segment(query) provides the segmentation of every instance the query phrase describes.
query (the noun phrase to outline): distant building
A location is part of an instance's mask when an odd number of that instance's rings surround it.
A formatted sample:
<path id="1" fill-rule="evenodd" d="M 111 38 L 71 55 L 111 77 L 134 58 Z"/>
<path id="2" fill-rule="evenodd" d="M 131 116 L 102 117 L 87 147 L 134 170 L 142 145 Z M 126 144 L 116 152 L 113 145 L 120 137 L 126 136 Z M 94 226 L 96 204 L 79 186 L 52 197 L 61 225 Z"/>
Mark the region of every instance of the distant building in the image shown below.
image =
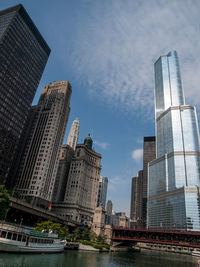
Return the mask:
<path id="1" fill-rule="evenodd" d="M 137 176 L 132 178 L 131 191 L 131 203 L 130 212 L 131 226 L 135 226 L 135 228 L 138 224 L 139 218 L 139 211 L 138 207 L 139 207 L 138 203 L 139 199 L 138 195 L 139 193 L 139 177 Z"/>
<path id="2" fill-rule="evenodd" d="M 120 226 L 120 217 L 122 216 L 126 216 L 126 213 L 124 212 L 113 212 L 112 215 L 112 224 L 117 227 Z"/>
<path id="3" fill-rule="evenodd" d="M 121 227 L 128 228 L 129 226 L 129 217 L 128 217 L 124 214 L 125 215 L 121 215 L 119 218 L 119 227 Z"/>
<path id="4" fill-rule="evenodd" d="M 148 137 L 144 137 L 143 150 L 143 164 L 142 183 L 142 193 L 141 198 L 142 196 L 141 210 L 142 208 L 141 215 L 141 226 L 142 228 L 146 228 L 147 218 L 147 199 L 148 181 L 148 163 L 156 158 L 156 140 L 155 136 L 150 136 Z"/>
<path id="5" fill-rule="evenodd" d="M 99 184 L 101 168 L 101 155 L 92 149 L 92 140 L 89 135 L 85 139 L 83 144 L 77 144 L 74 156 L 71 162 L 66 191 L 63 204 L 55 205 L 54 209 L 57 214 L 64 217 L 69 218 L 73 220 L 78 222 L 91 223 L 93 218 L 95 207 L 96 209 L 97 201 Z"/>
<path id="6" fill-rule="evenodd" d="M 50 49 L 23 6 L 21 4 L 2 11 L 0 11 L 0 87 L 0 184 L 5 184 L 9 188 L 13 188 L 15 181 L 15 164 L 18 159 L 19 153 L 18 149 L 20 141 L 25 125 L 28 120 L 28 116 L 34 96 L 43 72 L 50 53 Z"/>
<path id="7" fill-rule="evenodd" d="M 109 200 L 107 201 L 106 210 L 106 214 L 108 215 L 112 215 L 112 213 L 113 205 L 111 200 Z"/>
<path id="8" fill-rule="evenodd" d="M 98 195 L 97 206 L 101 206 L 99 205 L 102 204 L 104 209 L 105 209 L 106 200 L 107 194 L 108 178 L 106 177 L 100 176 L 99 185 Z"/>
<path id="9" fill-rule="evenodd" d="M 68 81 L 51 82 L 49 85 L 44 87 L 37 106 L 32 107 L 29 119 L 30 118 L 25 140 L 24 152 L 20 161 L 20 165 L 17 176 L 17 183 L 16 187 L 20 192 L 21 198 L 28 202 L 45 208 L 52 200 L 55 181 L 58 167 L 60 152 L 66 128 L 70 109 L 71 86 Z"/>
<path id="10" fill-rule="evenodd" d="M 109 200 L 107 201 L 106 210 L 106 223 L 107 225 L 111 225 L 112 223 L 112 213 L 113 205 L 111 200 Z"/>
<path id="11" fill-rule="evenodd" d="M 143 181 L 143 172 L 141 169 L 138 173 L 138 176 L 132 178 L 131 197 L 131 203 L 130 214 L 131 226 L 137 227 L 141 227 L 142 207 L 142 197 L 143 187 L 142 189 Z"/>
<path id="12" fill-rule="evenodd" d="M 68 145 L 63 145 L 61 149 L 61 151 L 59 161 L 58 169 L 54 186 L 53 198 L 53 202 L 56 203 L 63 202 L 66 190 L 67 182 L 68 182 L 68 178 L 70 167 L 71 162 L 75 152 L 72 147 L 71 147 Z"/>
<path id="13" fill-rule="evenodd" d="M 148 176 L 148 163 L 156 157 L 155 144 L 155 139 L 154 135 L 149 137 L 144 137 L 143 150 L 143 170 L 139 170 L 137 177 L 132 178 L 131 202 L 130 217 L 131 223 L 131 227 L 133 227 L 146 228 L 147 212 L 147 198 Z"/>
<path id="14" fill-rule="evenodd" d="M 77 117 L 73 122 L 68 136 L 67 141 L 67 145 L 68 145 L 73 148 L 74 152 L 78 141 L 79 133 L 79 121 Z"/>

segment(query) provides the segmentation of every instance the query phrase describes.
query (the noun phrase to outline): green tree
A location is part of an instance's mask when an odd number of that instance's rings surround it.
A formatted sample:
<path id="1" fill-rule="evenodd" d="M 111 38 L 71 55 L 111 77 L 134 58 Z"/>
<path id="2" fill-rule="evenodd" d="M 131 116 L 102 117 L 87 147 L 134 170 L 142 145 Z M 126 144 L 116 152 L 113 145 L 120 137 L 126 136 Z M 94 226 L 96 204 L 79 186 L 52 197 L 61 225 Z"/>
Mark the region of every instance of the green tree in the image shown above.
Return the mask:
<path id="1" fill-rule="evenodd" d="M 99 235 L 97 238 L 97 242 L 102 243 L 103 243 L 104 239 L 102 235 Z"/>
<path id="2" fill-rule="evenodd" d="M 97 242 L 102 243 L 102 244 L 105 243 L 107 237 L 105 236 L 107 235 L 99 235 L 97 238 Z"/>
<path id="3" fill-rule="evenodd" d="M 63 226 L 62 231 L 63 231 L 62 236 L 63 238 L 69 241 L 71 236 L 69 230 L 70 229 L 66 226 Z"/>
<path id="4" fill-rule="evenodd" d="M 67 226 L 62 226 L 62 225 L 58 223 L 54 223 L 51 221 L 44 221 L 42 222 L 37 224 L 36 228 L 34 229 L 37 231 L 43 231 L 47 232 L 51 230 L 56 233 L 62 238 L 65 239 L 69 239 L 70 237 L 69 230 Z"/>
<path id="5" fill-rule="evenodd" d="M 80 229 L 78 228 L 76 228 L 73 232 L 73 236 L 75 240 L 78 239 L 80 239 L 81 235 Z"/>
<path id="6" fill-rule="evenodd" d="M 9 194 L 4 185 L 0 185 L 0 220 L 5 220 L 7 213 L 9 209 L 10 202 L 9 198 Z"/>
<path id="7" fill-rule="evenodd" d="M 97 234 L 95 232 L 91 231 L 90 232 L 90 240 L 92 241 L 96 241 L 97 239 Z"/>
<path id="8" fill-rule="evenodd" d="M 81 236 L 81 238 L 84 240 L 90 240 L 90 236 L 91 232 L 88 228 L 86 228 L 82 231 Z"/>

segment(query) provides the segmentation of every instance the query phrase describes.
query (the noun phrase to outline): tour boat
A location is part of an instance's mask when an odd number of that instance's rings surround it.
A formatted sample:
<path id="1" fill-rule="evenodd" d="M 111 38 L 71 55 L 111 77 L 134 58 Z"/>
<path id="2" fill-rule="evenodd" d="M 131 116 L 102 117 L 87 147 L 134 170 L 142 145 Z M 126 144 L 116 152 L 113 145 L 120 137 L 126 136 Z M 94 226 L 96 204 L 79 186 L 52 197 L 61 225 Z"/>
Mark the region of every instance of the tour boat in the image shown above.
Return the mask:
<path id="1" fill-rule="evenodd" d="M 192 252 L 192 256 L 200 257 L 200 251 L 199 250 L 195 250 Z"/>
<path id="2" fill-rule="evenodd" d="M 64 251 L 65 242 L 63 242 L 59 239 L 57 234 L 37 232 L 32 229 L 25 227 L 12 224 L 5 222 L 0 222 L 0 252 L 25 253 L 58 253 Z"/>

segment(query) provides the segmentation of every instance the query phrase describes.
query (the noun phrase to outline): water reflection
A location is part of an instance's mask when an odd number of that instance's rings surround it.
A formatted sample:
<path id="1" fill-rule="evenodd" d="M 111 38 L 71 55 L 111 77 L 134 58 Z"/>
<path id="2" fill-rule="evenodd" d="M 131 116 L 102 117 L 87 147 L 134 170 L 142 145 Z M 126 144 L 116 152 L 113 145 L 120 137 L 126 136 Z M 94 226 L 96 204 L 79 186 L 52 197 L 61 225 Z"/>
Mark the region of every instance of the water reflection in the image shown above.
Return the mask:
<path id="1" fill-rule="evenodd" d="M 65 259 L 65 254 L 63 253 L 61 254 L 39 254 L 35 255 L 25 254 L 0 254 L 0 266 L 3 267 L 48 267 L 53 267 L 57 266 L 58 267 L 66 266 L 68 265 L 64 265 Z"/>
<path id="2" fill-rule="evenodd" d="M 198 259 L 188 255 L 183 255 L 179 254 L 151 251 L 145 250 L 140 253 L 102 253 L 75 251 L 67 251 L 61 254 L 46 254 L 36 255 L 4 254 L 0 253 L 0 266 L 3 267 L 69 267 L 110 267 L 160 267 L 166 266 L 175 267 L 179 267 L 182 265 L 185 267 L 189 267 L 198 266 L 197 261 Z"/>

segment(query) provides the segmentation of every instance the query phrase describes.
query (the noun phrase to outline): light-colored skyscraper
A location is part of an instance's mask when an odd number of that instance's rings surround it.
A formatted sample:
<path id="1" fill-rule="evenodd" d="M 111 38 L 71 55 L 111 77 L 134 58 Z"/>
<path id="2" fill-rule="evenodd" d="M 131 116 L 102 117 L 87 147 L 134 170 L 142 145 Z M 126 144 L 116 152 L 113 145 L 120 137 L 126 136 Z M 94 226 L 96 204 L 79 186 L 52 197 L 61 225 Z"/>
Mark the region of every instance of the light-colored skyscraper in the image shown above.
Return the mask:
<path id="1" fill-rule="evenodd" d="M 25 143 L 24 152 L 20 164 L 17 177 L 17 188 L 20 192 L 21 198 L 29 202 L 46 207 L 52 200 L 53 190 L 57 172 L 60 152 L 66 128 L 70 109 L 71 86 L 68 81 L 61 81 L 59 82 L 53 82 L 44 87 L 37 106 L 32 107 L 31 113 L 29 119 L 29 123 Z"/>
<path id="2" fill-rule="evenodd" d="M 106 210 L 106 214 L 108 215 L 112 215 L 112 213 L 113 205 L 111 200 L 109 200 L 107 201 Z"/>
<path id="3" fill-rule="evenodd" d="M 156 126 L 156 159 L 149 163 L 148 218 L 148 227 L 156 229 L 160 228 L 167 229 L 200 230 L 200 204 L 199 206 L 200 193 L 199 189 L 200 183 L 200 157 L 199 132 L 195 107 L 187 105 L 185 103 L 181 82 L 179 65 L 177 53 L 175 51 L 160 57 L 155 64 L 155 104 Z"/>
<path id="4" fill-rule="evenodd" d="M 101 167 L 101 155 L 92 149 L 92 140 L 90 136 L 89 136 L 84 139 L 84 144 L 77 144 L 74 156 L 71 162 L 68 179 L 66 191 L 63 203 L 57 204 L 59 205 L 54 205 L 54 209 L 57 214 L 63 217 L 71 219 L 78 222 L 91 222 L 92 220 L 97 203 L 98 192 Z"/>
<path id="5" fill-rule="evenodd" d="M 68 145 L 74 149 L 75 150 L 78 140 L 79 134 L 79 121 L 77 117 L 73 122 L 68 136 L 67 141 L 67 145 Z"/>
<path id="6" fill-rule="evenodd" d="M 99 185 L 98 195 L 97 206 L 100 206 L 101 203 L 104 209 L 105 209 L 106 200 L 107 194 L 108 178 L 106 177 L 100 176 Z"/>

